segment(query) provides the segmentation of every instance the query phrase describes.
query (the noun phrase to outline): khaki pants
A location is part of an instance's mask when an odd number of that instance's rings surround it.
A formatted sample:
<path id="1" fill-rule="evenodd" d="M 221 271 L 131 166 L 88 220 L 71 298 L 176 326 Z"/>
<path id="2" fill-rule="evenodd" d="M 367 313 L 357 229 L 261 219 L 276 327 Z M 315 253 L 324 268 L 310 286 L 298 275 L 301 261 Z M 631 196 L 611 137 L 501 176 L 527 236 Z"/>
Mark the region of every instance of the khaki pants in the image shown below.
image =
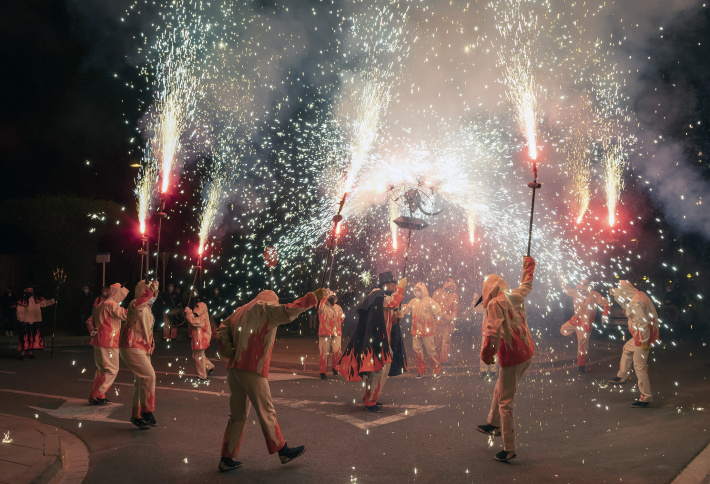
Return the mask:
<path id="1" fill-rule="evenodd" d="M 163 326 L 163 339 L 169 341 L 173 339 L 177 339 L 177 327 L 171 326 L 171 321 L 168 315 L 164 313 L 163 318 L 164 325 Z"/>
<path id="2" fill-rule="evenodd" d="M 371 406 L 376 404 L 378 400 L 378 397 L 385 385 L 391 367 L 391 363 L 387 363 L 381 370 L 374 372 L 369 372 L 365 383 L 366 389 L 364 400 L 365 406 Z"/>
<path id="3" fill-rule="evenodd" d="M 497 370 L 499 370 L 498 366 L 498 359 L 497 354 L 494 359 L 494 363 L 488 366 L 479 356 L 479 362 L 480 360 L 479 367 L 481 373 L 489 372 L 496 373 Z M 481 348 L 483 348 L 485 344 L 485 336 L 481 336 Z"/>
<path id="4" fill-rule="evenodd" d="M 332 360 L 331 365 L 334 369 L 335 365 L 339 359 L 341 348 L 341 336 L 319 336 L 320 366 L 320 373 L 326 373 L 327 369 L 327 364 L 329 356 L 332 354 Z"/>
<path id="5" fill-rule="evenodd" d="M 205 356 L 205 350 L 192 350 L 193 358 L 196 365 L 198 375 L 200 379 L 207 379 L 208 375 L 208 371 L 214 368 L 214 366 L 210 360 Z"/>
<path id="6" fill-rule="evenodd" d="M 269 454 L 275 453 L 285 445 L 277 420 L 267 379 L 259 374 L 234 368 L 228 368 L 228 381 L 231 393 L 230 400 L 230 416 L 224 434 L 221 452 L 222 457 L 236 458 L 238 456 L 241 440 L 250 408 L 253 405 L 260 423 L 266 442 Z"/>
<path id="7" fill-rule="evenodd" d="M 638 380 L 638 384 L 640 395 L 640 401 L 650 402 L 653 400 L 651 390 L 650 380 L 648 375 L 647 362 L 648 362 L 649 350 L 643 350 L 641 346 L 636 346 L 632 337 L 624 346 L 620 364 L 620 369 L 617 376 L 625 382 L 629 377 L 632 365 L 633 365 Z"/>
<path id="8" fill-rule="evenodd" d="M 117 375 L 119 368 L 119 352 L 118 348 L 103 348 L 98 346 L 94 346 L 94 351 L 95 363 L 97 368 L 90 396 L 90 400 L 94 398 L 106 398 L 105 394 L 109 389 L 113 383 Z"/>
<path id="9" fill-rule="evenodd" d="M 504 450 L 508 452 L 515 452 L 515 427 L 513 411 L 514 403 L 514 398 L 516 391 L 517 384 L 531 364 L 531 359 L 521 364 L 508 367 L 501 367 L 495 388 L 488 420 L 489 424 L 501 428 L 504 444 Z"/>
<path id="10" fill-rule="evenodd" d="M 440 363 L 448 363 L 448 359 L 450 355 L 451 339 L 451 324 L 448 323 L 444 324 L 435 324 L 435 340 L 436 350 Z"/>
<path id="11" fill-rule="evenodd" d="M 436 351 L 434 336 L 413 336 L 413 345 L 417 366 L 418 374 L 425 374 L 427 370 L 426 361 L 424 355 L 424 347 L 435 375 L 441 373 L 441 366 Z"/>
<path id="12" fill-rule="evenodd" d="M 140 348 L 120 348 L 119 352 L 120 356 L 124 363 L 134 375 L 134 388 L 132 414 L 133 417 L 140 418 L 142 412 L 153 412 L 155 409 L 155 389 L 156 379 L 155 372 L 152 366 L 150 355 Z"/>
<path id="13" fill-rule="evenodd" d="M 575 317 L 562 325 L 560 329 L 561 334 L 565 336 L 569 336 L 576 333 L 578 342 L 577 355 L 577 366 L 585 366 L 586 364 L 589 347 L 590 331 L 585 331 L 582 326 L 576 326 L 573 324 L 579 320 Z"/>

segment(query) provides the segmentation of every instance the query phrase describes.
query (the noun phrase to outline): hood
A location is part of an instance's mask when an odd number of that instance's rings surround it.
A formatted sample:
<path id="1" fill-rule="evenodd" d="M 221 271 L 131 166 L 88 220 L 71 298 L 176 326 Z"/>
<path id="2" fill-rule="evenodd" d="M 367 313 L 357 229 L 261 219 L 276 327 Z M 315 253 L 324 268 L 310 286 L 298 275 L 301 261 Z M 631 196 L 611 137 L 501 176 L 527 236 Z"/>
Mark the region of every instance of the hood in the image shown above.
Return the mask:
<path id="1" fill-rule="evenodd" d="M 625 280 L 620 280 L 617 288 L 612 288 L 610 292 L 616 301 L 622 308 L 626 310 L 630 301 L 639 291 L 632 284 Z"/>
<path id="2" fill-rule="evenodd" d="M 135 292 L 134 294 L 135 298 L 138 298 L 142 296 L 146 289 L 148 289 L 149 285 L 148 284 L 145 280 L 141 280 L 136 286 Z"/>
<path id="3" fill-rule="evenodd" d="M 270 290 L 264 290 L 259 293 L 254 299 L 253 301 L 257 302 L 259 301 L 264 302 L 271 305 L 278 305 L 278 297 L 276 293 Z"/>
<path id="4" fill-rule="evenodd" d="M 208 309 L 207 308 L 206 304 L 202 302 L 201 302 L 199 303 L 198 303 L 193 311 L 195 315 L 199 317 L 200 316 L 207 314 Z"/>
<path id="5" fill-rule="evenodd" d="M 489 274 L 484 281 L 482 291 L 482 306 L 486 309 L 489 302 L 500 294 L 508 291 L 507 283 L 503 279 L 503 278 L 495 274 Z"/>
<path id="6" fill-rule="evenodd" d="M 129 292 L 127 288 L 122 287 L 120 283 L 115 283 L 109 287 L 109 294 L 108 299 L 113 301 L 119 304 L 125 299 Z"/>
<path id="7" fill-rule="evenodd" d="M 429 297 L 429 294 L 427 289 L 424 283 L 420 282 L 414 286 L 414 289 L 418 289 L 421 291 L 422 295 L 422 299 Z"/>
<path id="8" fill-rule="evenodd" d="M 443 289 L 448 290 L 452 290 L 450 291 L 454 292 L 457 290 L 457 285 L 455 281 L 451 278 L 447 278 L 443 286 Z"/>

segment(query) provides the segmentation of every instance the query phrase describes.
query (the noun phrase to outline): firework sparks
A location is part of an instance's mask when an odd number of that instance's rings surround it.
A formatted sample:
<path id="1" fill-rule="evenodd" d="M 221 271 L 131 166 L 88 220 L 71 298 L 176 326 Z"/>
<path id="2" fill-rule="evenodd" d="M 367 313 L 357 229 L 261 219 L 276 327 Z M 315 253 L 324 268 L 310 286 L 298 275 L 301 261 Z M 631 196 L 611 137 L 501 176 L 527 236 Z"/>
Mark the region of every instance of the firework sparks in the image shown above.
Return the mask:
<path id="1" fill-rule="evenodd" d="M 605 189 L 608 212 L 609 225 L 614 226 L 616 222 L 616 209 L 623 186 L 623 176 L 625 164 L 625 156 L 621 140 L 622 139 L 618 138 L 605 139 L 603 142 L 604 153 L 602 162 L 604 170 Z"/>
<path id="2" fill-rule="evenodd" d="M 146 146 L 144 149 L 143 159 L 140 172 L 136 182 L 135 194 L 137 198 L 137 207 L 140 230 L 140 234 L 145 234 L 146 226 L 146 221 L 150 212 L 158 180 L 157 167 L 157 162 L 150 147 Z"/>

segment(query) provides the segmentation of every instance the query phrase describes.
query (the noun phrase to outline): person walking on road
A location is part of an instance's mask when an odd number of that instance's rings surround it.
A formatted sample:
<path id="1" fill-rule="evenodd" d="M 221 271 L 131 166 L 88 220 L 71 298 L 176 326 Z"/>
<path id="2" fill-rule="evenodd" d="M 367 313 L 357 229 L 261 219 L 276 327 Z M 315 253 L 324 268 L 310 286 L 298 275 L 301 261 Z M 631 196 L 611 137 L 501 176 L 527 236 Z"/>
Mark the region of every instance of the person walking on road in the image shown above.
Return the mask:
<path id="1" fill-rule="evenodd" d="M 568 321 L 561 326 L 560 331 L 563 336 L 570 336 L 576 334 L 578 342 L 577 357 L 578 373 L 585 373 L 586 369 L 586 365 L 589 349 L 589 343 L 592 326 L 595 320 L 597 312 L 597 306 L 603 307 L 603 318 L 607 317 L 610 311 L 609 302 L 597 292 L 592 289 L 587 279 L 581 280 L 574 289 L 567 286 L 561 277 L 560 284 L 564 293 L 573 299 L 574 311 L 574 316 Z"/>
<path id="2" fill-rule="evenodd" d="M 185 308 L 185 314 L 189 325 L 193 358 L 195 362 L 199 380 L 207 380 L 208 376 L 214 371 L 214 364 L 205 356 L 205 350 L 209 348 L 212 337 L 212 330 L 207 305 L 203 302 L 199 302 L 193 311 L 188 307 Z"/>
<path id="3" fill-rule="evenodd" d="M 487 321 L 487 333 L 481 353 L 481 359 L 487 364 L 491 364 L 497 353 L 499 359 L 500 371 L 496 384 L 487 423 L 476 427 L 478 431 L 486 434 L 503 436 L 504 449 L 495 455 L 495 460 L 505 462 L 516 457 L 515 426 L 513 411 L 515 394 L 518 383 L 529 366 L 535 347 L 526 319 L 525 298 L 531 292 L 535 265 L 534 259 L 525 256 L 521 281 L 519 288 L 511 290 L 500 276 L 493 274 L 488 275 L 484 281 L 481 302 L 486 311 Z"/>
<path id="4" fill-rule="evenodd" d="M 628 320 L 628 329 L 632 336 L 624 345 L 619 370 L 616 377 L 608 381 L 617 385 L 626 383 L 629 377 L 632 365 L 637 376 L 640 398 L 630 405 L 635 408 L 646 408 L 653 401 L 648 370 L 648 359 L 651 346 L 659 339 L 659 327 L 658 318 L 654 304 L 645 293 L 637 289 L 628 281 L 620 280 L 617 288 L 613 288 L 610 292 L 615 301 L 624 309 Z"/>
<path id="5" fill-rule="evenodd" d="M 53 299 L 47 300 L 43 298 L 35 296 L 33 286 L 29 283 L 25 290 L 23 297 L 16 302 L 16 313 L 19 326 L 19 335 L 18 350 L 20 353 L 20 360 L 33 359 L 34 357 L 33 350 L 42 350 L 44 347 L 44 341 L 42 336 L 41 327 L 42 317 L 41 312 L 41 308 L 51 306 L 57 302 Z"/>
<path id="6" fill-rule="evenodd" d="M 325 300 L 321 303 L 318 311 L 319 315 L 319 345 L 320 375 L 321 379 L 326 380 L 327 363 L 330 356 L 332 359 L 332 371 L 334 376 L 339 374 L 335 368 L 340 357 L 342 332 L 342 323 L 344 319 L 344 314 L 341 307 L 337 303 L 337 295 L 327 289 Z"/>
<path id="7" fill-rule="evenodd" d="M 430 362 L 435 380 L 441 374 L 441 367 L 436 349 L 434 333 L 436 323 L 443 315 L 442 310 L 438 303 L 431 298 L 425 285 L 420 281 L 414 287 L 415 298 L 402 307 L 398 314 L 399 318 L 411 312 L 412 320 L 411 333 L 413 337 L 413 345 L 417 366 L 417 378 L 423 377 L 427 371 L 427 365 L 424 353 L 425 349 Z"/>
<path id="8" fill-rule="evenodd" d="M 241 462 L 235 460 L 238 455 L 249 411 L 253 405 L 260 423 L 269 454 L 278 453 L 281 463 L 285 464 L 305 453 L 305 446 L 289 447 L 283 437 L 275 413 L 268 381 L 269 366 L 277 327 L 289 323 L 324 297 L 325 290 L 321 288 L 313 293 L 309 293 L 292 303 L 281 305 L 275 292 L 268 290 L 262 291 L 250 302 L 236 309 L 220 326 L 217 331 L 217 339 L 220 353 L 229 359 L 227 365 L 227 379 L 230 390 L 230 416 L 224 434 L 221 451 L 221 457 L 218 467 L 221 472 L 241 467 Z"/>
<path id="9" fill-rule="evenodd" d="M 442 288 L 436 290 L 432 296 L 435 302 L 439 304 L 442 309 L 442 315 L 435 323 L 435 337 L 436 351 L 441 365 L 448 365 L 451 349 L 451 336 L 458 313 L 458 301 L 457 286 L 455 282 L 452 278 L 447 278 Z"/>

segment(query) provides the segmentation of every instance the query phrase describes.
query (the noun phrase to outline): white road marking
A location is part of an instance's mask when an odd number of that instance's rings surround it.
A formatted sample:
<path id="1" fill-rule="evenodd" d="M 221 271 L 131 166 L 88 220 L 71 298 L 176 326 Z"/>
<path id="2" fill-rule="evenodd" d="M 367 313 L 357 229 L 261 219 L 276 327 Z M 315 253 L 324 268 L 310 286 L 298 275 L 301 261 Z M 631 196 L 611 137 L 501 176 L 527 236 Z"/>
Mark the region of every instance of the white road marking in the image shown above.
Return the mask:
<path id="1" fill-rule="evenodd" d="M 109 418 L 110 414 L 119 407 L 124 405 L 116 403 L 110 403 L 103 405 L 90 405 L 87 400 L 78 398 L 23 391 L 10 389 L 0 389 L 0 391 L 19 394 L 54 399 L 65 400 L 57 409 L 49 409 L 41 407 L 29 406 L 28 407 L 42 412 L 58 418 L 86 421 L 108 422 L 121 423 L 131 423 L 126 421 Z"/>
<path id="2" fill-rule="evenodd" d="M 417 405 L 413 404 L 401 405 L 389 405 L 385 407 L 385 413 L 392 409 L 400 409 L 405 410 L 392 415 L 376 417 L 373 421 L 373 415 L 365 411 L 364 406 L 360 405 L 356 407 L 363 417 L 361 418 L 353 414 L 340 414 L 334 413 L 326 408 L 319 408 L 316 406 L 343 406 L 354 407 L 349 403 L 340 401 L 336 402 L 297 400 L 292 400 L 281 398 L 273 398 L 273 402 L 290 407 L 324 415 L 335 418 L 341 421 L 352 425 L 360 429 L 365 430 L 379 426 L 395 422 L 441 408 L 445 408 L 445 405 Z"/>

